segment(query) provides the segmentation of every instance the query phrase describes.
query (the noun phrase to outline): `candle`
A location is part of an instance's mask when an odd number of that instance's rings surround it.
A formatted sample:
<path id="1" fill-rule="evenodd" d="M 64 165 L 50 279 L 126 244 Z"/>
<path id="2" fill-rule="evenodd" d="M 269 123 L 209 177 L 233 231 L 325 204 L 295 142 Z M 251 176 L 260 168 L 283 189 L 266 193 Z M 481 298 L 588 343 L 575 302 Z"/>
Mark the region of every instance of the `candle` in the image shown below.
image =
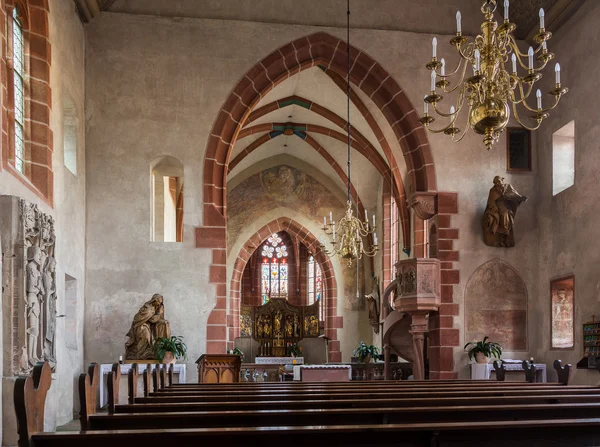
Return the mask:
<path id="1" fill-rule="evenodd" d="M 428 115 L 428 104 L 424 99 L 424 115 Z M 424 98 L 427 98 L 427 96 L 426 94 Z"/>
<path id="2" fill-rule="evenodd" d="M 509 20 L 509 0 L 504 0 L 504 19 L 507 23 Z"/>
<path id="3" fill-rule="evenodd" d="M 374 239 L 374 245 L 378 245 L 378 242 L 376 233 L 375 232 L 373 233 L 374 237 L 373 235 Z"/>
<path id="4" fill-rule="evenodd" d="M 330 223 L 332 223 L 332 213 L 330 210 L 329 217 Z"/>
<path id="5" fill-rule="evenodd" d="M 558 63 L 556 63 L 555 68 L 555 74 L 556 84 L 560 84 L 561 83 L 560 70 L 560 64 Z"/>
<path id="6" fill-rule="evenodd" d="M 432 70 L 431 77 L 431 91 L 434 92 L 435 92 L 436 88 L 436 71 L 434 70 Z"/>
<path id="7" fill-rule="evenodd" d="M 536 93 L 537 101 L 537 106 L 538 110 L 541 110 L 542 108 L 542 94 L 540 89 L 538 89 Z"/>
<path id="8" fill-rule="evenodd" d="M 437 39 L 435 36 L 432 41 L 433 58 L 435 59 L 437 55 Z"/>
<path id="9" fill-rule="evenodd" d="M 544 29 L 545 27 L 545 15 L 543 7 L 542 9 L 541 7 L 539 12 L 540 24 L 540 29 Z"/>
<path id="10" fill-rule="evenodd" d="M 475 49 L 475 71 L 480 71 L 480 57 L 481 59 L 480 51 L 479 49 Z"/>
<path id="11" fill-rule="evenodd" d="M 455 108 L 456 107 L 452 106 L 450 108 L 450 114 L 453 115 L 455 114 Z"/>
<path id="12" fill-rule="evenodd" d="M 441 76 L 445 76 L 445 60 L 443 57 L 441 60 Z"/>
<path id="13" fill-rule="evenodd" d="M 532 47 L 530 46 L 528 51 L 529 63 L 529 69 L 532 70 L 533 70 L 533 66 L 534 62 L 533 61 L 534 51 Z"/>
<path id="14" fill-rule="evenodd" d="M 376 221 L 375 218 L 375 214 L 372 215 L 372 220 L 373 226 L 375 229 L 375 225 Z"/>
<path id="15" fill-rule="evenodd" d="M 512 68 L 513 74 L 517 75 L 517 58 L 515 53 L 513 53 L 511 58 L 512 60 Z"/>
<path id="16" fill-rule="evenodd" d="M 368 222 L 368 214 L 366 208 L 365 211 L 365 222 Z"/>
<path id="17" fill-rule="evenodd" d="M 326 217 L 325 216 L 323 217 L 324 229 L 326 226 Z"/>
<path id="18" fill-rule="evenodd" d="M 332 227 L 333 231 L 333 238 L 335 242 L 336 236 L 336 231 L 335 222 Z"/>
<path id="19" fill-rule="evenodd" d="M 462 30 L 461 25 L 461 14 L 459 10 L 456 14 L 457 30 L 457 34 L 461 34 Z"/>
<path id="20" fill-rule="evenodd" d="M 543 52 L 546 53 L 547 53 L 548 49 L 547 48 L 547 41 L 544 41 L 542 44 Z"/>

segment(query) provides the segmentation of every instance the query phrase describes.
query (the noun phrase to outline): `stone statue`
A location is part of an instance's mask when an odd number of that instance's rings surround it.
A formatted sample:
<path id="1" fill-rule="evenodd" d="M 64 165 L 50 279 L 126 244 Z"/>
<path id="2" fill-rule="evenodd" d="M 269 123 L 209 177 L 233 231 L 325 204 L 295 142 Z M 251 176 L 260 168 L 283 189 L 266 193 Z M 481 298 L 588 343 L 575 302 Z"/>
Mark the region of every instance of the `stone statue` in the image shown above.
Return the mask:
<path id="1" fill-rule="evenodd" d="M 172 337 L 169 323 L 164 317 L 163 295 L 155 294 L 152 298 L 141 307 L 134 317 L 131 327 L 127 334 L 129 338 L 125 345 L 126 349 L 126 359 L 131 360 L 141 360 L 154 359 L 153 345 L 156 340 L 163 337 L 168 338 Z"/>
<path id="2" fill-rule="evenodd" d="M 504 182 L 504 178 L 497 176 L 493 180 L 494 186 L 490 189 L 486 208 L 483 219 L 483 229 L 484 241 L 487 245 L 497 247 L 515 247 L 514 230 L 514 220 L 517 209 L 529 197 L 520 195 L 511 185 Z"/>
<path id="3" fill-rule="evenodd" d="M 379 307 L 380 299 L 379 284 L 379 280 L 377 276 L 373 276 L 371 284 L 371 293 L 365 296 L 366 300 L 367 300 L 369 313 L 368 312 L 369 323 L 373 328 L 374 331 L 377 335 L 379 332 Z"/>
<path id="4" fill-rule="evenodd" d="M 40 330 L 40 319 L 42 298 L 44 291 L 41 271 L 40 268 L 42 261 L 42 252 L 40 248 L 36 246 L 30 246 L 27 251 L 27 257 L 28 261 L 26 269 L 27 278 L 26 282 L 27 298 L 27 356 L 29 365 L 34 366 L 40 359 L 38 352 L 38 345 Z"/>
<path id="5" fill-rule="evenodd" d="M 44 347 L 44 356 L 50 363 L 55 362 L 55 347 L 56 325 L 56 302 L 57 298 L 56 289 L 56 280 L 55 276 L 56 262 L 53 256 L 48 256 L 45 265 L 42 278 L 44 293 L 44 301 L 46 312 Z"/>

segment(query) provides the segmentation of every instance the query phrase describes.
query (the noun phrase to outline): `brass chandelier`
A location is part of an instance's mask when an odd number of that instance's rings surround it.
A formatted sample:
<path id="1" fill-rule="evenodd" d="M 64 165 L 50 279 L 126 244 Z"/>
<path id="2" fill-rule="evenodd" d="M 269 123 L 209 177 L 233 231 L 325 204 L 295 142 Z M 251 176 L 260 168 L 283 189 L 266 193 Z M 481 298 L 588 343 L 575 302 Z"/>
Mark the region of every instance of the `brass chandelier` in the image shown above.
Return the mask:
<path id="1" fill-rule="evenodd" d="M 324 242 L 320 241 L 320 248 L 330 257 L 338 255 L 347 261 L 348 266 L 352 265 L 353 260 L 359 260 L 364 256 L 374 257 L 378 251 L 377 236 L 375 232 L 375 214 L 372 218 L 372 226 L 369 222 L 366 210 L 364 222 L 353 215 L 353 208 L 351 198 L 351 154 L 350 95 L 351 91 L 350 82 L 350 72 L 351 68 L 349 34 L 350 4 L 348 0 L 347 5 L 347 51 L 348 65 L 347 88 L 347 134 L 348 138 L 347 145 L 347 207 L 345 215 L 336 223 L 333 219 L 332 211 L 329 215 L 329 224 L 326 217 L 323 218 L 323 230 L 330 238 L 331 249 L 327 249 Z M 368 240 L 372 237 L 372 245 Z M 362 242 L 367 237 L 367 243 Z"/>
<path id="2" fill-rule="evenodd" d="M 494 19 L 494 13 L 497 7 L 497 0 L 486 0 L 481 9 L 485 17 L 481 27 L 482 32 L 471 41 L 461 34 L 461 12 L 457 13 L 457 35 L 450 40 L 461 58 L 456 69 L 446 74 L 445 59 L 437 60 L 437 39 L 433 38 L 433 57 L 426 66 L 431 72 L 431 91 L 424 99 L 424 113 L 420 121 L 430 132 L 450 135 L 455 143 L 463 139 L 469 128 L 484 136 L 484 143 L 489 150 L 507 126 L 510 116 L 509 102 L 517 122 L 526 129 L 537 130 L 542 122 L 558 104 L 562 96 L 568 92 L 568 88 L 562 87 L 560 77 L 560 64 L 555 65 L 555 87 L 547 93 L 554 97 L 553 105 L 543 108 L 542 94 L 539 88 L 535 93 L 537 101 L 535 108 L 527 103 L 532 95 L 535 83 L 542 78 L 542 72 L 550 61 L 554 59 L 554 54 L 548 51 L 547 43 L 553 34 L 545 30 L 544 9 L 539 9 L 540 27 L 534 38 L 538 48 L 529 47 L 527 54 L 521 52 L 513 35 L 516 25 L 509 20 L 509 0 L 504 0 L 504 21 L 500 26 Z M 442 93 L 457 93 L 457 102 L 446 112 L 440 110 L 438 105 L 443 99 Z M 428 113 L 431 106 L 438 116 L 450 119 L 449 124 L 439 129 L 433 129 L 429 126 L 436 119 Z M 455 126 L 457 119 L 463 110 L 469 112 L 464 131 Z M 518 112 L 518 105 L 524 110 L 532 124 L 525 124 Z M 449 79 L 459 73 L 460 81 L 453 87 Z M 525 70 L 525 74 L 518 75 L 518 66 Z M 505 66 L 511 61 L 510 74 Z M 473 72 L 467 74 L 469 64 Z"/>

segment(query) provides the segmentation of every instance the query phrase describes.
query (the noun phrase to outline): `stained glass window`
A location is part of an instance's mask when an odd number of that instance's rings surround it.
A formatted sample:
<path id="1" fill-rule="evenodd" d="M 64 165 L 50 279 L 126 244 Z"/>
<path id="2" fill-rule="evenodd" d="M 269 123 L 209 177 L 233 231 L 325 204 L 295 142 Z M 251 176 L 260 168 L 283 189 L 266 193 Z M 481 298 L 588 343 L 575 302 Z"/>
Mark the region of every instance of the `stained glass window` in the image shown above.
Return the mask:
<path id="1" fill-rule="evenodd" d="M 24 84 L 23 79 L 24 75 L 23 46 L 23 31 L 18 14 L 17 8 L 13 8 L 13 66 L 14 78 L 13 82 L 14 92 L 14 122 L 15 167 L 19 172 L 24 172 L 24 138 L 23 134 L 24 112 Z"/>
<path id="2" fill-rule="evenodd" d="M 288 266 L 287 261 L 288 255 L 287 248 L 281 237 L 277 234 L 272 234 L 265 243 L 262 248 L 261 255 L 263 258 L 261 274 L 262 294 L 262 301 L 265 305 L 271 297 L 287 297 L 288 291 Z"/>
<path id="3" fill-rule="evenodd" d="M 322 272 L 320 267 L 318 263 L 311 254 L 308 261 L 308 304 L 310 305 L 316 302 L 320 303 L 321 314 L 321 318 L 323 321 L 324 308 L 324 304 L 322 301 L 323 291 Z"/>

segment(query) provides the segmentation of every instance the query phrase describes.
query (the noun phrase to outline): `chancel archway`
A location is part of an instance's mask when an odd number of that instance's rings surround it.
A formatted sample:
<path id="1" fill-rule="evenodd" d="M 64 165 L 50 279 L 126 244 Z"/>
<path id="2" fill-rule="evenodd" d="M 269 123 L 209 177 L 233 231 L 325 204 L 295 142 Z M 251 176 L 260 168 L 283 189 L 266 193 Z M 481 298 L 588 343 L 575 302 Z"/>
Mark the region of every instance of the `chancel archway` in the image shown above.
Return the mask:
<path id="1" fill-rule="evenodd" d="M 236 258 L 230 283 L 229 298 L 227 305 L 227 346 L 232 349 L 234 339 L 239 336 L 239 326 L 241 297 L 243 274 L 247 264 L 256 250 L 260 250 L 265 241 L 272 235 L 276 233 L 285 233 L 292 239 L 296 245 L 302 244 L 314 257 L 319 264 L 322 272 L 324 289 L 323 293 L 324 317 L 324 333 L 329 339 L 329 362 L 341 361 L 340 343 L 338 337 L 338 329 L 343 328 L 343 317 L 337 315 L 337 283 L 332 263 L 328 256 L 322 252 L 318 239 L 306 228 L 291 218 L 281 217 L 266 224 L 244 243 Z M 211 334 L 209 329 L 207 335 L 208 341 Z"/>
<path id="2" fill-rule="evenodd" d="M 211 265 L 210 278 L 217 288 L 217 305 L 209 317 L 209 332 L 224 334 L 226 320 L 225 309 L 218 305 L 227 297 L 225 283 L 226 267 L 226 196 L 227 168 L 232 148 L 242 127 L 255 106 L 271 89 L 291 76 L 316 65 L 327 71 L 345 76 L 347 68 L 346 43 L 322 31 L 292 42 L 275 51 L 258 63 L 243 76 L 226 101 L 213 126 L 206 150 L 204 168 L 204 190 L 203 227 L 196 229 L 196 247 L 213 248 L 213 259 L 219 261 Z M 435 171 L 426 134 L 418 122 L 418 116 L 403 91 L 383 67 L 365 53 L 355 48 L 351 48 L 351 56 L 354 61 L 349 80 L 372 100 L 379 108 L 392 128 L 402 149 L 407 167 L 410 192 L 436 190 Z M 208 337 L 207 352 L 223 352 L 226 346 L 225 337 L 215 340 Z"/>

